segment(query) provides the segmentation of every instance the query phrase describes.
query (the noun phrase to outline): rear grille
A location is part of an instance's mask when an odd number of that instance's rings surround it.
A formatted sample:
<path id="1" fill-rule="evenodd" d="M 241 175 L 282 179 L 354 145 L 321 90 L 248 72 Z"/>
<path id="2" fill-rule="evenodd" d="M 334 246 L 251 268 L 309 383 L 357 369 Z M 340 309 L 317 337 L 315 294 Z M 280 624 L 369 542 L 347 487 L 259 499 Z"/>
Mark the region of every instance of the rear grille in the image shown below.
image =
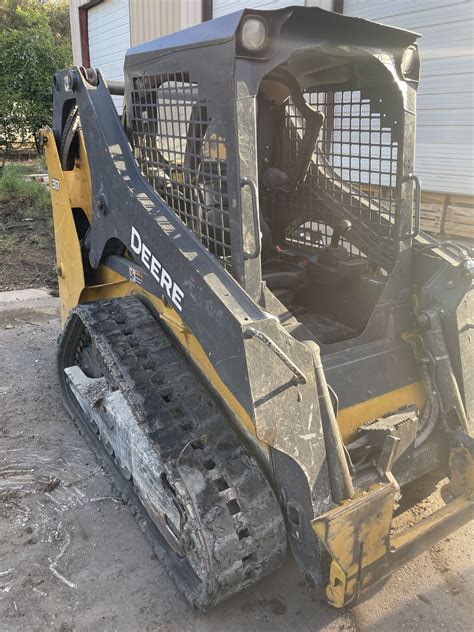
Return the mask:
<path id="1" fill-rule="evenodd" d="M 129 126 L 136 159 L 144 176 L 182 221 L 223 264 L 227 268 L 231 267 L 231 252 L 226 160 L 226 140 L 214 131 L 212 121 L 208 114 L 208 104 L 200 97 L 198 84 L 191 79 L 188 74 L 163 74 L 152 76 L 134 77 L 131 93 L 131 112 L 129 118 Z"/>
<path id="2" fill-rule="evenodd" d="M 353 226 L 346 243 L 351 253 L 365 255 L 385 269 L 392 268 L 397 253 L 398 243 L 397 209 L 400 199 L 400 186 L 398 174 L 398 157 L 401 150 L 400 144 L 401 112 L 398 118 L 391 109 L 392 104 L 378 94 L 365 94 L 358 91 L 306 92 L 307 102 L 326 116 L 307 174 L 295 194 L 290 194 L 289 202 L 294 220 L 287 230 L 287 242 L 293 246 L 317 248 L 329 241 L 334 224 L 340 219 L 349 219 Z M 297 159 L 295 154 L 298 141 L 304 134 L 304 120 L 290 103 L 286 109 L 284 137 L 291 159 Z"/>

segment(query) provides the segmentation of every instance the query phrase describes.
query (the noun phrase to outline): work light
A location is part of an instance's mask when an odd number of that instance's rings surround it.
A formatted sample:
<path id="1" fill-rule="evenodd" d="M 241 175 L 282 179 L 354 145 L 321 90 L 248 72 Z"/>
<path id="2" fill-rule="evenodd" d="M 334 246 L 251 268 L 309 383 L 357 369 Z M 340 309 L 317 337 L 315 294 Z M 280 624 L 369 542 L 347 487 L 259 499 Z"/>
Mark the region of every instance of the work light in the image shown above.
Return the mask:
<path id="1" fill-rule="evenodd" d="M 413 46 L 409 46 L 404 51 L 401 63 L 401 69 L 404 76 L 409 75 L 414 68 L 416 59 L 416 48 Z"/>
<path id="2" fill-rule="evenodd" d="M 241 29 L 241 45 L 247 50 L 251 52 L 255 52 L 260 50 L 264 47 L 266 39 L 266 26 L 264 21 L 256 17 L 248 17 L 243 23 Z"/>

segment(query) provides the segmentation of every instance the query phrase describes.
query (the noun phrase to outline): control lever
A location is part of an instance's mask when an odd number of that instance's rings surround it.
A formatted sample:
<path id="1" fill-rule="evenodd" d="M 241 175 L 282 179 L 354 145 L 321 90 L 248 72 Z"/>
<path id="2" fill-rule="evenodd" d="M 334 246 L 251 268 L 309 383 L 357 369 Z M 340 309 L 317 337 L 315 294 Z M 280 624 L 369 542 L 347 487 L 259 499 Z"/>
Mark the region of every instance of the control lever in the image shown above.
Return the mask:
<path id="1" fill-rule="evenodd" d="M 338 221 L 334 228 L 330 244 L 331 247 L 338 247 L 340 241 L 348 231 L 352 228 L 352 223 L 348 220 L 344 219 L 339 221 Z"/>
<path id="2" fill-rule="evenodd" d="M 358 278 L 367 271 L 367 259 L 360 257 L 351 256 L 347 248 L 340 243 L 342 239 L 347 233 L 351 229 L 352 225 L 349 220 L 342 219 L 335 224 L 331 238 L 330 243 L 324 247 L 314 256 L 310 258 L 306 267 L 313 282 L 322 285 L 336 285 L 343 282 L 344 280 Z"/>
<path id="3" fill-rule="evenodd" d="M 343 219 L 337 222 L 333 229 L 333 233 L 331 237 L 330 245 L 325 246 L 318 255 L 318 262 L 324 265 L 335 267 L 340 262 L 349 258 L 349 254 L 346 248 L 339 243 L 343 236 L 349 231 L 352 226 L 351 221 Z"/>

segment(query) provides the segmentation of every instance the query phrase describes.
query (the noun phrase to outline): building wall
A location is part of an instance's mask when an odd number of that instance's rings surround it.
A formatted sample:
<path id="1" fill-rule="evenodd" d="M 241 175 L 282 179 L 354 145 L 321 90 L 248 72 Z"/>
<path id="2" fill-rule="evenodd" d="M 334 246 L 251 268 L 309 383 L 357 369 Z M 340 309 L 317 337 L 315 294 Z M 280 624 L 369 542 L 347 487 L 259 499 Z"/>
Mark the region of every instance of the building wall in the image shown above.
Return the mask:
<path id="1" fill-rule="evenodd" d="M 201 0 L 117 0 L 122 10 L 127 4 L 130 17 L 130 36 L 127 46 L 133 46 L 194 25 L 201 22 L 202 4 Z M 79 8 L 94 4 L 89 0 L 69 0 L 70 6 L 70 13 L 73 59 L 75 65 L 82 65 L 82 60 L 79 13 Z M 108 3 L 112 0 L 103 0 L 90 9 L 96 11 L 98 5 Z"/>
<path id="2" fill-rule="evenodd" d="M 474 195 L 474 104 L 473 100 L 474 60 L 472 41 L 474 29 L 474 0 L 360 0 L 344 0 L 344 13 L 366 18 L 419 32 L 422 36 L 419 41 L 421 60 L 421 75 L 417 106 L 416 172 L 420 176 L 424 191 Z"/>
<path id="3" fill-rule="evenodd" d="M 194 25 L 202 21 L 202 0 L 120 0 L 120 3 L 129 3 L 130 19 L 130 45 L 133 46 Z M 332 8 L 333 0 L 213 0 L 213 16 L 217 17 L 244 8 L 258 7 L 268 9 L 297 4 L 311 6 L 319 6 L 328 10 Z M 91 4 L 91 0 L 69 0 L 73 56 L 74 65 L 82 65 L 82 59 L 80 35 L 79 8 Z"/>
<path id="4" fill-rule="evenodd" d="M 74 65 L 82 65 L 82 57 L 81 44 L 80 31 L 79 8 L 88 3 L 88 0 L 69 0 L 71 33 L 72 44 L 73 60 Z"/>
<path id="5" fill-rule="evenodd" d="M 447 193 L 474 194 L 474 161 L 473 148 L 474 126 L 474 107 L 473 103 L 474 63 L 472 36 L 474 29 L 474 0 L 344 0 L 344 13 L 358 16 L 421 32 L 420 48 L 422 61 L 421 81 L 418 96 L 417 152 L 417 171 L 421 178 L 424 190 Z M 130 6 L 130 45 L 134 45 L 201 22 L 201 0 L 113 0 Z M 333 0 L 213 0 L 213 15 L 217 17 L 246 7 L 268 9 L 294 4 L 317 6 L 329 9 L 333 6 Z M 79 7 L 90 4 L 90 0 L 70 0 L 71 12 L 71 26 L 74 64 L 82 65 L 79 21 Z"/>
<path id="6" fill-rule="evenodd" d="M 131 46 L 136 45 L 194 25 L 201 22 L 202 4 L 201 0 L 131 0 L 130 5 L 131 33 Z"/>
<path id="7" fill-rule="evenodd" d="M 128 0 L 106 0 L 88 9 L 88 35 L 89 55 L 91 67 L 99 67 L 107 79 L 123 81 L 124 77 L 123 68 L 123 63 L 126 51 L 130 46 L 130 17 Z M 119 112 L 122 108 L 123 97 L 114 95 L 113 100 Z"/>
<path id="8" fill-rule="evenodd" d="M 300 5 L 303 6 L 317 6 L 331 11 L 333 7 L 333 0 L 213 0 L 213 17 L 217 18 L 230 13 L 247 8 L 255 8 L 265 10 L 273 10 L 290 6 Z"/>
<path id="9" fill-rule="evenodd" d="M 265 10 L 278 9 L 290 5 L 304 5 L 304 0 L 294 0 L 290 2 L 286 0 L 213 0 L 213 17 L 216 18 L 240 10 L 247 8 L 253 8 Z"/>

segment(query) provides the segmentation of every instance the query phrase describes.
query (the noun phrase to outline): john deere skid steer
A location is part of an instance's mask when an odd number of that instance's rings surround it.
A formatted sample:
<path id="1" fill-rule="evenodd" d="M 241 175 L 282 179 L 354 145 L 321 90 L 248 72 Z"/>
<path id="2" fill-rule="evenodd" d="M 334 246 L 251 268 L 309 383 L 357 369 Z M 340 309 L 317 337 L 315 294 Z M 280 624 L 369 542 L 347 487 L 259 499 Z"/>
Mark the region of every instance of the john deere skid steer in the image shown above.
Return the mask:
<path id="1" fill-rule="evenodd" d="M 329 603 L 342 608 L 416 555 L 472 518 L 474 485 L 473 446 L 474 381 L 472 263 L 468 249 L 453 243 L 441 244 L 420 231 L 420 183 L 414 172 L 415 128 L 419 59 L 415 33 L 311 8 L 290 8 L 273 11 L 241 11 L 128 50 L 125 62 L 125 83 L 108 81 L 99 69 L 75 68 L 55 75 L 53 128 L 42 131 L 51 184 L 63 329 L 58 348 L 59 379 L 67 409 L 96 451 L 182 592 L 193 605 L 204 610 L 280 567 L 288 548 L 310 582 L 325 587 Z M 441 507 L 408 530 L 394 533 L 392 519 L 413 502 L 410 490 L 416 483 L 426 497 L 443 478 Z"/>

